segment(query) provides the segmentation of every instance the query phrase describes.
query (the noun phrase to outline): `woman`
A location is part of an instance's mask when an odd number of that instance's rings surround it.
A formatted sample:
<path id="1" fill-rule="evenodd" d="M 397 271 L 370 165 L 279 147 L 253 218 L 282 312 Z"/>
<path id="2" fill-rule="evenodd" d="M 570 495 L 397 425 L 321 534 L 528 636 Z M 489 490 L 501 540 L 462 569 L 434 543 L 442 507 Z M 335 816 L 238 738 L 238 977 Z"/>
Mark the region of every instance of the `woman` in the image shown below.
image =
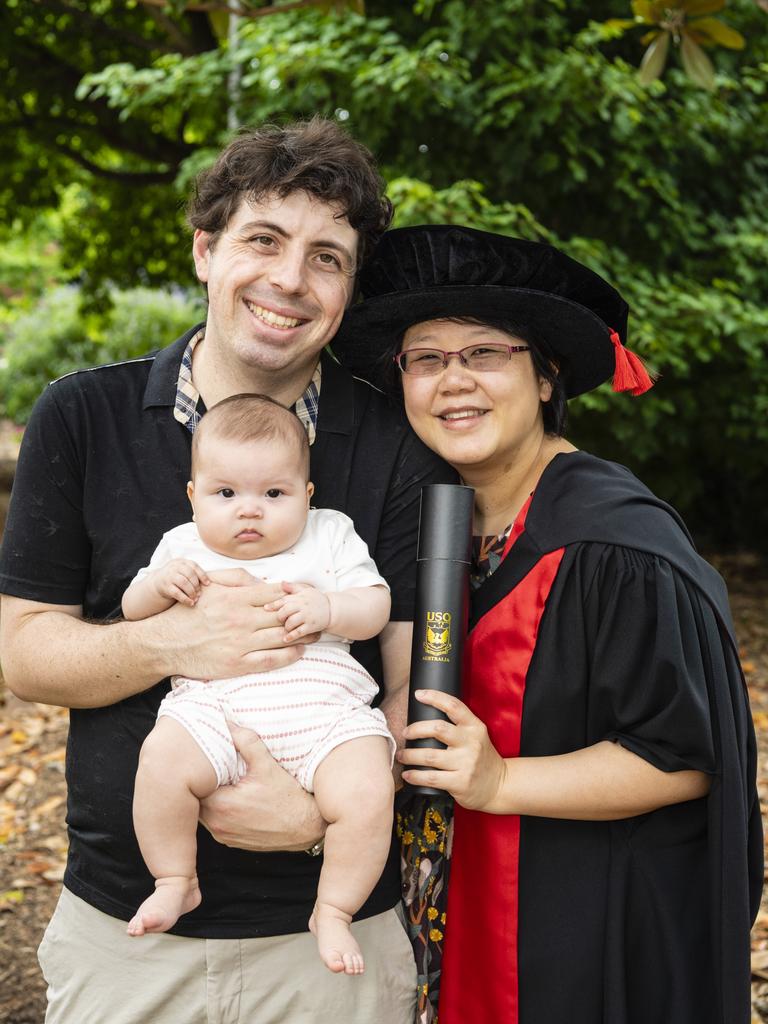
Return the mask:
<path id="1" fill-rule="evenodd" d="M 402 392 L 411 426 L 475 491 L 476 575 L 461 702 L 427 690 L 418 699 L 443 711 L 448 720 L 410 725 L 405 737 L 439 739 L 445 750 L 401 749 L 405 782 L 426 784 L 452 795 L 456 804 L 447 913 L 435 897 L 416 945 L 428 934 L 443 952 L 439 1024 L 746 1024 L 750 1018 L 749 929 L 757 909 L 762 878 L 761 826 L 755 787 L 754 737 L 722 580 L 697 554 L 679 517 L 623 468 L 578 451 L 563 436 L 567 399 L 595 388 L 613 374 L 614 388 L 640 394 L 652 385 L 640 361 L 624 347 L 628 307 L 606 281 L 551 247 L 448 225 L 390 231 L 361 277 L 363 301 L 350 310 L 333 348 L 342 361 L 386 390 Z M 441 890 L 423 834 L 406 854 L 418 867 L 417 892 Z M 437 979 L 434 959 L 422 975 L 426 989 Z M 433 1007 L 422 999 L 422 1021 L 433 1019 Z M 432 809 L 432 837 L 445 812 Z"/>

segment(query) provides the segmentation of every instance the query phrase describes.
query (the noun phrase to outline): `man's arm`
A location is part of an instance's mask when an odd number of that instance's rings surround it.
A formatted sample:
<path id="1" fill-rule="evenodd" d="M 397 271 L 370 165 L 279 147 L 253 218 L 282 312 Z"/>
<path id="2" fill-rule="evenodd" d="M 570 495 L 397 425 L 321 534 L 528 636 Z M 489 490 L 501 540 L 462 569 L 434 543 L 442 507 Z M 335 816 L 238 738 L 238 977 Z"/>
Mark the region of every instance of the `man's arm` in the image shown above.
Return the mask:
<path id="1" fill-rule="evenodd" d="M 302 788 L 296 779 L 276 762 L 256 732 L 229 724 L 236 748 L 245 762 L 246 773 L 235 786 L 222 786 L 201 803 L 200 821 L 218 842 L 231 847 L 260 852 L 283 851 L 306 851 L 324 835 L 327 824 L 319 813 L 314 796 Z"/>
<path id="2" fill-rule="evenodd" d="M 304 649 L 284 645 L 282 628 L 274 614 L 265 612 L 261 606 L 282 592 L 279 586 L 261 583 L 238 587 L 210 584 L 194 608 L 177 604 L 162 613 L 137 622 L 92 623 L 84 621 L 79 605 L 52 605 L 3 595 L 0 607 L 0 652 L 6 684 L 21 699 L 69 707 L 103 707 L 143 691 L 172 673 L 198 678 L 224 678 L 281 667 L 295 662 Z"/>

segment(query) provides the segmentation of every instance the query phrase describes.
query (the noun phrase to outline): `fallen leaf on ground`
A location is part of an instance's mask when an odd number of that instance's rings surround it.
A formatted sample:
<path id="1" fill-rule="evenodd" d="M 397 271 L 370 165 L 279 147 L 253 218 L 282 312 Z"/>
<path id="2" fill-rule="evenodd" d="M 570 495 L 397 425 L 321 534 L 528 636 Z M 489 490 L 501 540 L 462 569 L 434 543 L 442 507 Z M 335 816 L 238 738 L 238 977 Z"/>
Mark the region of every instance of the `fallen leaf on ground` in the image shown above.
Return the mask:
<path id="1" fill-rule="evenodd" d="M 30 816 L 36 818 L 46 816 L 53 810 L 61 805 L 66 799 L 64 794 L 50 797 L 34 808 L 30 812 Z"/>
<path id="2" fill-rule="evenodd" d="M 24 894 L 18 889 L 11 889 L 0 893 L 0 911 L 4 911 L 13 910 L 24 898 Z"/>

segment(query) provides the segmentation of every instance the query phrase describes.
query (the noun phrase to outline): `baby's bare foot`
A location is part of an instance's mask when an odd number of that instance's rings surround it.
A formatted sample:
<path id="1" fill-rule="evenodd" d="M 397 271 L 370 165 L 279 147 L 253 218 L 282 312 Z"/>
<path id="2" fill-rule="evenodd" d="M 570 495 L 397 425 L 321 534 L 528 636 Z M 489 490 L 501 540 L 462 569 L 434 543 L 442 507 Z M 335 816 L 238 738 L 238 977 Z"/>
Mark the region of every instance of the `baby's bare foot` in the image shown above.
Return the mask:
<path id="1" fill-rule="evenodd" d="M 172 876 L 155 880 L 155 892 L 143 902 L 127 927 L 128 934 L 132 936 L 141 936 L 147 933 L 164 932 L 170 929 L 182 914 L 188 913 L 200 904 L 201 898 L 197 877 Z"/>
<path id="2" fill-rule="evenodd" d="M 317 902 L 309 922 L 309 929 L 316 937 L 321 958 L 329 969 L 335 973 L 343 972 L 349 975 L 356 975 L 364 973 L 364 959 L 359 946 L 350 930 L 351 916 L 332 906 Z"/>

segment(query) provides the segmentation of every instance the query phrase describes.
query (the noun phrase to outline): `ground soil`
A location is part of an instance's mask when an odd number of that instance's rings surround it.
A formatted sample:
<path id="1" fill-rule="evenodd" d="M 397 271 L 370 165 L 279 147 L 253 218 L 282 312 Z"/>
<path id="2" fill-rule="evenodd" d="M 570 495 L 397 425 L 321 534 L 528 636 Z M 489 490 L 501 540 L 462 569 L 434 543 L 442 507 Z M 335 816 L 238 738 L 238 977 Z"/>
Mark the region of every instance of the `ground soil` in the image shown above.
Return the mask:
<path id="1" fill-rule="evenodd" d="M 66 852 L 64 758 L 68 713 L 62 709 L 23 703 L 4 689 L 0 678 L 0 1024 L 42 1024 L 45 1010 L 45 985 L 38 968 L 35 952 L 59 892 Z M 768 565 L 752 554 L 724 556 L 709 555 L 728 581 L 741 649 L 740 654 L 750 692 L 760 752 L 759 786 L 764 815 L 768 805 L 768 574 Z M 753 1024 L 768 1023 L 768 895 L 753 931 Z M 0 430 L 0 488 L 3 474 L 3 438 Z M 0 532 L 2 527 L 5 497 L 0 492 Z"/>

